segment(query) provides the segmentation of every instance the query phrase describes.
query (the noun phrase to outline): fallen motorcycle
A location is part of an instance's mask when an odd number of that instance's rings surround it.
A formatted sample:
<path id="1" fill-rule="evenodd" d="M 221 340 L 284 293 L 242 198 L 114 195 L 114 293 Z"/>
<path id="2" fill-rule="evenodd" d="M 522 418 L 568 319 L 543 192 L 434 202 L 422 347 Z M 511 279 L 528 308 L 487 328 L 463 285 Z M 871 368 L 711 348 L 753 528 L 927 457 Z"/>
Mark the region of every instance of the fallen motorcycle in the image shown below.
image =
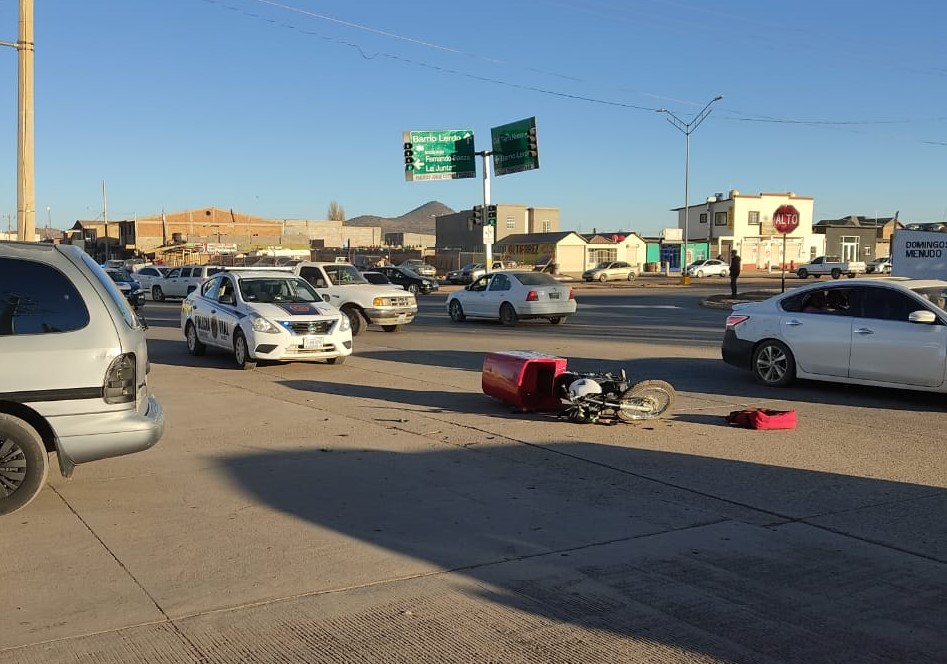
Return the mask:
<path id="1" fill-rule="evenodd" d="M 670 412 L 676 396 L 673 386 L 662 380 L 643 380 L 632 385 L 623 369 L 617 374 L 606 372 L 585 373 L 568 371 L 566 359 L 531 351 L 500 351 L 485 354 L 482 374 L 482 386 L 484 393 L 509 405 L 521 412 L 552 411 L 576 423 L 593 423 L 602 420 L 614 422 L 629 422 L 658 418 Z"/>
<path id="2" fill-rule="evenodd" d="M 579 373 L 566 372 L 558 376 L 556 380 L 560 397 L 564 405 L 562 415 L 574 423 L 596 423 L 602 418 L 628 422 L 658 418 L 670 411 L 677 394 L 671 384 L 662 380 L 646 380 L 630 385 L 626 372 L 623 368 L 618 375 L 607 372 Z"/>

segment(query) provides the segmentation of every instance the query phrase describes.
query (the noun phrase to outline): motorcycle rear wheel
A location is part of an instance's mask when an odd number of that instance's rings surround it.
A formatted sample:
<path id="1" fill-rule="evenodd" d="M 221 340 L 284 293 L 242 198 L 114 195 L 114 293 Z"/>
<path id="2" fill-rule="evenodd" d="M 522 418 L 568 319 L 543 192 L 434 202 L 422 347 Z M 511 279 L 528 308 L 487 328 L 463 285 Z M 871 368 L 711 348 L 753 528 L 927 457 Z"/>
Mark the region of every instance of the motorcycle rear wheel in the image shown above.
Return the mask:
<path id="1" fill-rule="evenodd" d="M 620 408 L 616 412 L 618 419 L 624 422 L 629 422 L 659 418 L 670 412 L 676 396 L 676 392 L 671 384 L 660 380 L 645 380 L 636 384 L 621 394 L 618 401 L 624 406 L 632 406 L 633 409 Z"/>

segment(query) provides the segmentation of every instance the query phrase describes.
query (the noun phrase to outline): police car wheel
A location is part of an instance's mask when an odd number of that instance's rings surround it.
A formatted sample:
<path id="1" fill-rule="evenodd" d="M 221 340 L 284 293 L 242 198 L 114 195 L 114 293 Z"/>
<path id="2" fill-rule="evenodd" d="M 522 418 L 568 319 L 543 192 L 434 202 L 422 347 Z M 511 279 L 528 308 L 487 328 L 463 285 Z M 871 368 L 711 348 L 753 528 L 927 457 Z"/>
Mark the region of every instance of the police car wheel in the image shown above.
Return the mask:
<path id="1" fill-rule="evenodd" d="M 234 339 L 234 355 L 237 363 L 240 368 L 246 370 L 253 370 L 256 366 L 256 361 L 250 358 L 250 356 L 246 340 L 244 336 L 241 332 L 236 332 Z"/>
<path id="2" fill-rule="evenodd" d="M 190 354 L 196 356 L 204 355 L 206 351 L 206 345 L 198 339 L 195 325 L 191 322 L 188 322 L 186 326 L 185 333 L 187 345 L 187 348 Z"/>

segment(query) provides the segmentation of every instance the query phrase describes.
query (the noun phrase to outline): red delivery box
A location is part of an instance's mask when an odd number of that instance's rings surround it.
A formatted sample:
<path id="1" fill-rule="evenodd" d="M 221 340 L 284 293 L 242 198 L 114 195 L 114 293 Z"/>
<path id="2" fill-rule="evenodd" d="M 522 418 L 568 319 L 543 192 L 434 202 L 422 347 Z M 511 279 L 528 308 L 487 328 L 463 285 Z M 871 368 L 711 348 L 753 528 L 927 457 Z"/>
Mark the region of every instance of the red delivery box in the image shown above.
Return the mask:
<path id="1" fill-rule="evenodd" d="M 484 393 L 524 412 L 550 410 L 555 411 L 561 408 L 560 398 L 556 391 L 556 378 L 566 371 L 567 363 L 566 359 L 532 351 L 504 351 L 487 353 L 484 359 L 482 371 L 482 388 Z"/>

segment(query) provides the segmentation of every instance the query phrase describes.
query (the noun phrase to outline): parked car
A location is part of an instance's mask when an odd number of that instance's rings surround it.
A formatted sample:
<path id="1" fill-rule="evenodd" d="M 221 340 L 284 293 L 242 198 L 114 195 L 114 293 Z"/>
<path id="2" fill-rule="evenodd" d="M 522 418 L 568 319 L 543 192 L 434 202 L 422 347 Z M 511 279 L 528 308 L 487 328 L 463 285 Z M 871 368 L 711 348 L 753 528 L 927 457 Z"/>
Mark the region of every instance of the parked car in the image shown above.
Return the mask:
<path id="1" fill-rule="evenodd" d="M 686 269 L 687 276 L 701 278 L 708 276 L 712 276 L 729 277 L 729 264 L 719 259 L 704 259 L 693 262 Z"/>
<path id="2" fill-rule="evenodd" d="M 470 272 L 478 265 L 474 263 L 468 263 L 456 270 L 449 271 L 446 276 L 446 280 L 451 284 L 460 284 L 469 283 L 469 281 L 465 281 L 465 274 L 469 275 Z"/>
<path id="3" fill-rule="evenodd" d="M 461 283 L 469 284 L 478 279 L 486 273 L 485 263 L 478 263 L 472 265 L 469 269 L 465 268 L 462 272 L 461 277 Z M 492 265 L 492 271 L 514 269 L 516 266 L 516 262 L 504 261 L 494 261 Z"/>
<path id="4" fill-rule="evenodd" d="M 868 273 L 874 273 L 891 274 L 891 262 L 890 257 L 879 257 L 866 263 L 866 268 Z"/>
<path id="5" fill-rule="evenodd" d="M 598 281 L 603 283 L 612 280 L 624 280 L 633 281 L 637 275 L 635 268 L 629 263 L 622 261 L 604 261 L 592 268 L 583 272 L 582 277 L 585 281 Z"/>
<path id="6" fill-rule="evenodd" d="M 253 369 L 259 360 L 291 360 L 302 361 L 323 360 L 330 364 L 341 364 L 352 351 L 352 332 L 348 317 L 323 299 L 308 282 L 288 272 L 237 268 L 216 274 L 185 299 L 181 309 L 181 329 L 186 341 L 188 351 L 193 355 L 203 355 L 210 346 L 233 354 L 239 368 Z"/>
<path id="7" fill-rule="evenodd" d="M 391 283 L 402 287 L 406 290 L 415 294 L 429 294 L 439 289 L 439 284 L 435 279 L 424 277 L 414 271 L 398 266 L 393 266 L 389 267 L 379 267 L 374 270 L 387 276 Z"/>
<path id="8" fill-rule="evenodd" d="M 549 274 L 534 271 L 504 270 L 484 275 L 462 290 L 452 293 L 447 300 L 447 311 L 453 321 L 460 322 L 470 317 L 498 318 L 504 325 L 513 326 L 521 319 L 545 318 L 553 324 L 563 324 L 568 316 L 575 313 L 577 306 L 573 289 L 561 283 Z"/>
<path id="9" fill-rule="evenodd" d="M 106 269 L 105 271 L 116 284 L 123 295 L 137 312 L 145 303 L 145 294 L 141 286 L 126 269 Z"/>
<path id="10" fill-rule="evenodd" d="M 803 286 L 760 302 L 736 304 L 726 322 L 722 353 L 725 362 L 750 371 L 759 382 L 773 386 L 785 386 L 796 378 L 941 392 L 947 392 L 947 312 L 944 308 L 947 297 L 947 281 L 902 279 L 856 279 L 851 281 Z"/>
<path id="11" fill-rule="evenodd" d="M 212 276 L 224 269 L 221 265 L 198 265 L 192 266 L 172 267 L 163 278 L 155 281 L 152 286 L 150 292 L 153 300 L 162 301 L 168 297 L 183 298 L 195 290 Z"/>
<path id="12" fill-rule="evenodd" d="M 143 324 L 104 270 L 76 246 L 0 241 L 0 304 L 0 346 L 0 515 L 10 514 L 28 505 L 43 488 L 48 474 L 50 452 L 56 452 L 61 473 L 68 478 L 79 464 L 146 450 L 161 438 L 164 427 L 164 412 L 148 386 L 150 365 Z"/>
<path id="13" fill-rule="evenodd" d="M 151 265 L 140 268 L 133 273 L 134 280 L 138 281 L 147 298 L 151 296 L 151 290 L 153 286 L 166 276 L 170 268 Z"/>
<path id="14" fill-rule="evenodd" d="M 360 272 L 362 275 L 369 283 L 379 285 L 391 285 L 392 281 L 384 274 L 374 269 Z"/>
<path id="15" fill-rule="evenodd" d="M 410 259 L 401 263 L 398 267 L 404 268 L 425 277 L 434 278 L 436 277 L 436 269 L 432 266 L 419 259 Z"/>
<path id="16" fill-rule="evenodd" d="M 800 279 L 805 279 L 810 276 L 817 278 L 824 276 L 830 276 L 834 279 L 838 279 L 844 274 L 851 278 L 867 272 L 866 264 L 862 261 L 845 261 L 837 256 L 819 256 L 809 263 L 798 266 L 797 275 Z"/>

